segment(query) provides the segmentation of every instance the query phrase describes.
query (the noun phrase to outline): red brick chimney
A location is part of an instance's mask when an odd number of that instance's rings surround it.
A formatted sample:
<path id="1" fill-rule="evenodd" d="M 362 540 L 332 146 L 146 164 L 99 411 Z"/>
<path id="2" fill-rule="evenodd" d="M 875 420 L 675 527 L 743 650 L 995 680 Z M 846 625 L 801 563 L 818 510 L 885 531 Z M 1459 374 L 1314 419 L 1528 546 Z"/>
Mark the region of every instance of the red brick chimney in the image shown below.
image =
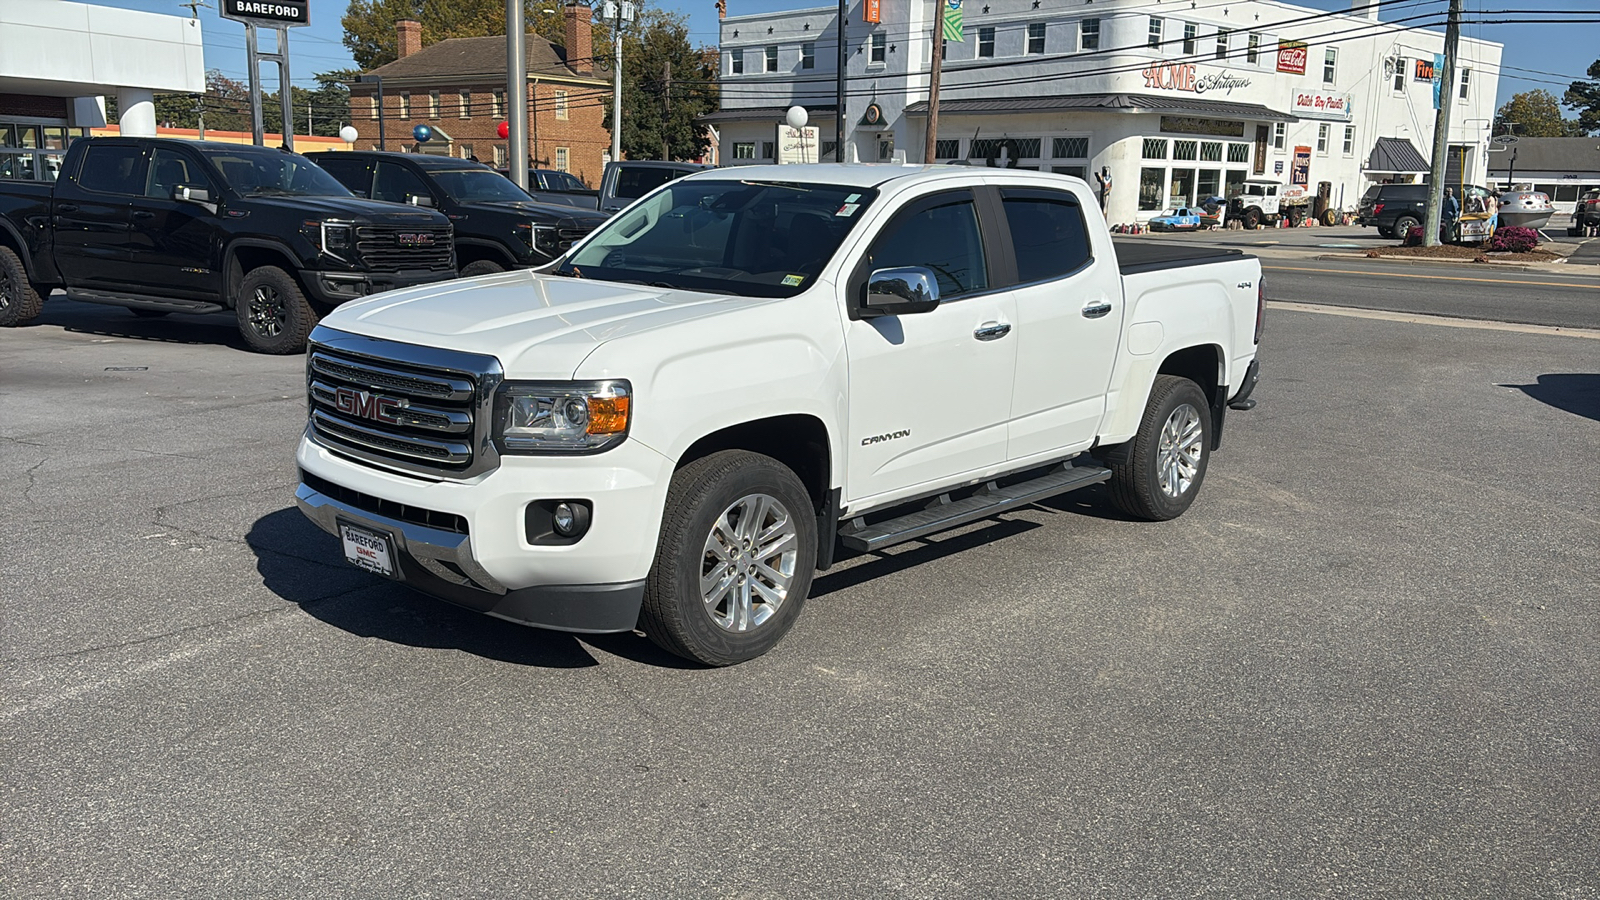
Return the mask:
<path id="1" fill-rule="evenodd" d="M 581 74 L 590 74 L 594 71 L 592 40 L 591 8 L 573 3 L 569 3 L 564 7 L 565 21 L 565 41 L 566 61 L 569 67 Z"/>
<path id="2" fill-rule="evenodd" d="M 421 50 L 421 23 L 414 20 L 400 20 L 395 23 L 397 38 L 397 57 L 402 59 Z"/>

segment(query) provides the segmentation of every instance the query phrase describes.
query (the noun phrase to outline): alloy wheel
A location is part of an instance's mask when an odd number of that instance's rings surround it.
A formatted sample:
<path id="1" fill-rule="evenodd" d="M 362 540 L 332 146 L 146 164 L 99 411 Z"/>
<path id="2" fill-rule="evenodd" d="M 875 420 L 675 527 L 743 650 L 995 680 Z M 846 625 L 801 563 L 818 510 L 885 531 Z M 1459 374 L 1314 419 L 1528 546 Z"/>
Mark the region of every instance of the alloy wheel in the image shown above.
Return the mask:
<path id="1" fill-rule="evenodd" d="M 705 611 L 721 629 L 738 633 L 754 630 L 773 617 L 784 603 L 795 580 L 798 543 L 796 527 L 789 512 L 781 501 L 767 494 L 751 494 L 734 501 L 714 522 L 705 542 L 700 573 L 700 584 Z"/>
<path id="2" fill-rule="evenodd" d="M 258 334 L 264 337 L 275 337 L 282 333 L 287 325 L 288 311 L 281 294 L 267 284 L 256 287 L 250 299 L 249 322 L 252 329 Z"/>
<path id="3" fill-rule="evenodd" d="M 1191 488 L 1199 471 L 1203 449 L 1203 429 L 1199 410 L 1185 402 L 1172 411 L 1161 430 L 1157 458 L 1157 473 L 1161 490 L 1171 498 L 1181 497 Z"/>

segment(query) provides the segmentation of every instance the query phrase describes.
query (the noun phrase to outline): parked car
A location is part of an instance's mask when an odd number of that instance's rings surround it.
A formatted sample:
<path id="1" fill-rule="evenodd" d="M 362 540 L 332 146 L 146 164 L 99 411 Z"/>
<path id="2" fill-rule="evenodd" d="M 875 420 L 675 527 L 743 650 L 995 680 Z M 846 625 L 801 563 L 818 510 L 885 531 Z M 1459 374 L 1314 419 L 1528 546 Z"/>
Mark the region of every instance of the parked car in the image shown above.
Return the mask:
<path id="1" fill-rule="evenodd" d="M 21 325 L 38 316 L 50 291 L 62 287 L 70 299 L 124 306 L 141 316 L 235 310 L 241 334 L 250 348 L 263 353 L 298 353 L 319 316 L 341 303 L 382 291 L 456 277 L 450 221 L 436 211 L 358 199 L 307 157 L 276 149 L 160 138 L 95 138 L 76 141 L 65 156 L 61 178 L 53 184 L 0 181 L 0 325 Z"/>
<path id="2" fill-rule="evenodd" d="M 1420 227 L 1425 220 L 1430 189 L 1427 184 L 1385 184 L 1371 186 L 1363 195 L 1358 204 L 1356 222 L 1364 227 L 1375 227 L 1382 238 L 1404 237 L 1412 227 Z M 1468 196 L 1488 196 L 1488 189 L 1468 184 L 1465 188 L 1457 186 L 1454 191 L 1463 215 L 1468 213 Z"/>
<path id="3" fill-rule="evenodd" d="M 378 151 L 333 151 L 308 155 L 358 197 L 431 207 L 445 214 L 453 222 L 457 269 L 465 277 L 549 263 L 606 219 L 593 211 L 541 203 L 489 167 L 471 161 L 438 156 Z"/>
<path id="4" fill-rule="evenodd" d="M 1582 236 L 1586 228 L 1600 227 L 1600 189 L 1596 189 L 1585 192 L 1576 204 L 1572 217 L 1572 223 L 1569 227 L 1569 236 Z"/>
<path id="5" fill-rule="evenodd" d="M 1171 232 L 1196 231 L 1223 223 L 1221 206 L 1211 209 L 1198 207 L 1182 207 L 1152 218 L 1147 224 L 1151 232 Z"/>
<path id="6" fill-rule="evenodd" d="M 615 213 L 659 186 L 675 179 L 715 167 L 703 164 L 641 160 L 629 160 L 621 162 L 613 162 L 606 165 L 599 194 L 599 208 L 602 212 Z"/>
<path id="7" fill-rule="evenodd" d="M 716 666 L 747 660 L 772 648 L 800 615 L 815 569 L 828 569 L 839 550 L 876 551 L 1103 481 L 1117 507 L 1142 520 L 1175 519 L 1195 501 L 1229 409 L 1251 408 L 1263 306 L 1260 262 L 1235 250 L 1137 241 L 1114 247 L 1094 194 L 1082 181 L 1038 172 L 953 167 L 786 165 L 703 172 L 657 187 L 530 281 L 499 279 L 411 290 L 337 311 L 317 328 L 308 360 L 310 423 L 298 447 L 300 509 L 339 540 L 348 561 L 457 604 L 517 622 L 584 633 L 641 629 L 668 651 Z"/>
<path id="8" fill-rule="evenodd" d="M 529 168 L 527 192 L 537 201 L 552 204 L 592 210 L 598 208 L 598 191 L 591 189 L 573 174 L 556 170 Z M 494 170 L 510 180 L 510 168 L 500 167 Z"/>
<path id="9" fill-rule="evenodd" d="M 1261 225 L 1276 226 L 1280 220 L 1286 218 L 1292 227 L 1299 227 L 1312 212 L 1311 199 L 1303 185 L 1293 185 L 1270 179 L 1253 179 L 1242 182 L 1228 201 L 1228 219 L 1240 221 L 1243 228 L 1253 230 Z"/>

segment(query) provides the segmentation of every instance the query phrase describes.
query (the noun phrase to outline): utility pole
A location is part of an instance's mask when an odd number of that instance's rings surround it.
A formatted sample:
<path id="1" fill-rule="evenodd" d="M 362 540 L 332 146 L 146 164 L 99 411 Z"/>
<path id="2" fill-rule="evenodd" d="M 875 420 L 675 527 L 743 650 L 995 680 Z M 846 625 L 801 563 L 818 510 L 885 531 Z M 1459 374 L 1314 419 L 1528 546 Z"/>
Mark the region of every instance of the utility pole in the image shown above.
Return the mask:
<path id="1" fill-rule="evenodd" d="M 945 0 L 934 0 L 933 51 L 931 66 L 928 115 L 926 124 L 924 164 L 933 164 L 936 160 L 936 150 L 938 127 L 939 97 L 944 47 L 944 18 Z"/>
<path id="2" fill-rule="evenodd" d="M 836 123 L 835 162 L 844 162 L 844 124 L 846 113 L 846 83 L 847 51 L 846 28 L 848 16 L 848 0 L 839 0 L 838 10 L 837 35 L 836 99 L 837 109 L 835 119 Z"/>
<path id="3" fill-rule="evenodd" d="M 195 96 L 195 111 L 197 115 L 198 129 L 197 139 L 203 141 L 206 139 L 205 120 L 205 107 L 204 94 L 199 94 Z"/>
<path id="4" fill-rule="evenodd" d="M 527 189 L 529 164 L 527 148 L 528 116 L 528 84 L 526 66 L 525 31 L 523 0 L 506 0 L 507 54 L 508 148 L 507 164 L 511 179 L 521 188 Z"/>
<path id="5" fill-rule="evenodd" d="M 612 141 L 611 158 L 613 162 L 621 161 L 622 106 L 623 22 L 633 20 L 633 4 L 628 0 L 609 0 L 606 11 L 615 11 L 614 24 L 614 65 Z"/>
<path id="6" fill-rule="evenodd" d="M 1438 246 L 1442 207 L 1444 173 L 1447 163 L 1450 114 L 1456 88 L 1455 71 L 1462 6 L 1461 0 L 1450 0 L 1444 46 L 1443 70 L 1437 74 L 1439 78 L 1439 104 L 1436 112 L 1434 141 L 1430 169 L 1429 199 L 1423 227 L 1423 246 Z"/>
<path id="7" fill-rule="evenodd" d="M 662 152 L 661 159 L 666 162 L 671 160 L 669 137 L 670 119 L 670 94 L 672 81 L 670 58 L 664 62 L 663 81 L 663 114 L 662 141 Z"/>

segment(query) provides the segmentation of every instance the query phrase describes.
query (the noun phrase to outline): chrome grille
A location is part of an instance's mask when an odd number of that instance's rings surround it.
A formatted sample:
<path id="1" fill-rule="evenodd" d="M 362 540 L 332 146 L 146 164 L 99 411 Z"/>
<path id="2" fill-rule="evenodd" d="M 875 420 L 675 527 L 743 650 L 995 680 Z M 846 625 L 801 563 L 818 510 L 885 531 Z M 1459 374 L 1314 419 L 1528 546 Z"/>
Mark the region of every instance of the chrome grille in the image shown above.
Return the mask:
<path id="1" fill-rule="evenodd" d="M 308 435 L 316 442 L 342 454 L 385 467 L 443 478 L 471 477 L 499 464 L 491 433 L 493 396 L 501 381 L 501 368 L 494 358 L 355 336 L 320 326 L 312 334 L 307 361 Z"/>
<path id="2" fill-rule="evenodd" d="M 452 229 L 448 226 L 439 227 L 421 226 L 364 225 L 356 227 L 356 250 L 362 261 L 374 270 L 389 271 L 424 269 L 451 269 L 454 263 Z"/>

